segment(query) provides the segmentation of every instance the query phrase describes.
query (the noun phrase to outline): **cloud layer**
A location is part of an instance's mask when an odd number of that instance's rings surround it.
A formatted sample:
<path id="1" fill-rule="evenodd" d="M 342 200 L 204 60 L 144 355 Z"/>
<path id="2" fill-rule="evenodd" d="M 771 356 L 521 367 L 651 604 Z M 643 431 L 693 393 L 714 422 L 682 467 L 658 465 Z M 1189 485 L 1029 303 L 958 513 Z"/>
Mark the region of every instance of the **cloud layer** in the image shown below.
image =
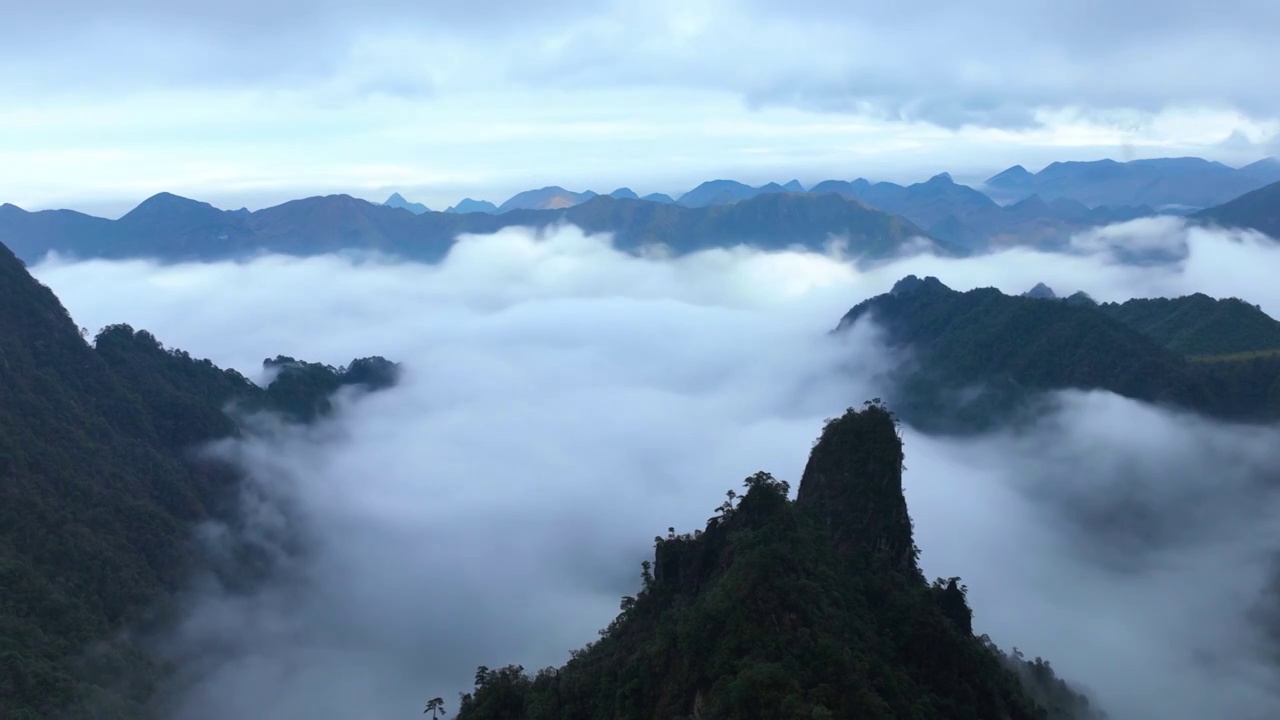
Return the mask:
<path id="1" fill-rule="evenodd" d="M 1072 257 L 1016 251 L 966 261 L 919 256 L 861 274 L 835 256 L 718 250 L 672 260 L 630 257 L 570 228 L 541 237 L 518 230 L 464 239 L 439 267 L 320 257 L 164 267 L 142 262 L 47 263 L 34 269 L 89 329 L 120 320 L 150 329 L 165 342 L 251 373 L 263 357 L 282 353 L 336 364 L 379 353 L 408 366 L 401 388 L 349 402 L 332 423 L 219 448 L 253 473 L 253 525 L 269 537 L 280 506 L 295 512 L 309 552 L 280 566 L 276 581 L 247 596 L 198 587 L 185 622 L 165 644 L 184 668 L 175 718 L 380 716 L 416 712 L 427 697 L 455 698 L 479 664 L 557 665 L 614 616 L 619 596 L 634 592 L 653 536 L 702 526 L 727 489 L 761 468 L 795 483 L 823 420 L 880 392 L 877 376 L 894 362 L 868 325 L 838 339 L 825 335 L 848 307 L 910 273 L 934 274 L 957 289 L 991 284 L 1016 293 L 1044 280 L 1061 293 L 1083 289 L 1100 299 L 1197 291 L 1244 297 L 1280 315 L 1280 295 L 1270 278 L 1239 269 L 1276 267 L 1280 253 L 1255 240 L 1156 223 L 1107 229 Z M 1278 547 L 1274 488 L 1264 483 L 1280 464 L 1276 431 L 1248 431 L 1170 415 L 1110 396 L 1069 395 L 1062 411 L 1023 436 L 994 435 L 962 443 L 907 433 L 907 491 L 927 574 L 963 576 L 970 585 L 978 631 L 1051 660 L 1063 675 L 1086 684 L 1116 717 L 1273 716 L 1277 705 L 1244 614 L 1268 578 L 1268 551 Z M 1137 233 L 1186 243 L 1185 262 L 1141 268 L 1115 266 L 1105 242 Z"/>
<path id="2" fill-rule="evenodd" d="M 751 100 L 870 112 L 894 118 L 921 119 L 944 125 L 1018 126 L 1035 123 L 1037 109 L 1158 110 L 1182 106 L 1233 107 L 1261 119 L 1280 117 L 1280 104 L 1265 81 L 1280 71 L 1267 29 L 1280 23 L 1280 10 L 1266 0 L 1250 0 L 1226 13 L 1186 0 L 1158 4 L 1141 0 L 1120 5 L 1085 2 L 1049 7 L 1003 0 L 984 0 L 962 6 L 918 1 L 909 7 L 813 0 L 783 6 L 758 0 L 661 0 L 644 4 L 563 0 L 534 6 L 509 0 L 424 3 L 376 0 L 365 5 L 287 0 L 266 6 L 239 1 L 199 7 L 134 0 L 105 8 L 82 0 L 63 0 L 15 8 L 6 25 L 6 60 L 32 72 L 8 74 L 6 82 L 42 82 L 108 90 L 158 83 L 193 87 L 225 84 L 278 85 L 335 81 L 357 91 L 428 97 L 440 88 L 674 86 L 733 91 Z"/>
<path id="3" fill-rule="evenodd" d="M 623 184 L 645 192 L 680 192 L 716 175 L 752 182 L 842 178 L 919 181 L 943 170 L 984 177 L 1017 162 L 1036 169 L 1052 161 L 1198 154 L 1240 165 L 1274 151 L 1280 134 L 1280 100 L 1269 88 L 1280 67 L 1268 29 L 1280 24 L 1280 9 L 1270 0 L 1249 0 L 1227 12 L 1188 0 L 1046 5 L 997 0 L 970 3 L 914 2 L 907 6 L 825 0 L 780 4 L 751 0 L 657 0 L 646 3 L 488 0 L 415 3 L 402 0 L 187 4 L 132 0 L 107 6 L 82 0 L 9 4 L 1 32 L 0 162 L 15 180 L 0 183 L 0 200 L 28 207 L 68 206 L 116 215 L 157 191 L 193 194 L 217 204 L 258 207 L 306 193 L 353 192 L 380 201 L 394 189 L 440 209 L 468 195 L 499 201 L 520 190 L 554 184 L 607 192 Z"/>

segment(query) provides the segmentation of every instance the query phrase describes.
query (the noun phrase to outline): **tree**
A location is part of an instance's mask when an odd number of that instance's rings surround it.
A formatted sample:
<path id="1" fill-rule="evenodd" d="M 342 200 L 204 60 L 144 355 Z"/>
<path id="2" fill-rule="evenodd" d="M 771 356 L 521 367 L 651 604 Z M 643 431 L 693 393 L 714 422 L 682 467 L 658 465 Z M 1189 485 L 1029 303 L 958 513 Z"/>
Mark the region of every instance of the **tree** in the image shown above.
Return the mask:
<path id="1" fill-rule="evenodd" d="M 428 701 L 423 713 L 431 712 L 433 720 L 446 714 L 447 714 L 443 706 L 443 700 L 439 696 Z"/>

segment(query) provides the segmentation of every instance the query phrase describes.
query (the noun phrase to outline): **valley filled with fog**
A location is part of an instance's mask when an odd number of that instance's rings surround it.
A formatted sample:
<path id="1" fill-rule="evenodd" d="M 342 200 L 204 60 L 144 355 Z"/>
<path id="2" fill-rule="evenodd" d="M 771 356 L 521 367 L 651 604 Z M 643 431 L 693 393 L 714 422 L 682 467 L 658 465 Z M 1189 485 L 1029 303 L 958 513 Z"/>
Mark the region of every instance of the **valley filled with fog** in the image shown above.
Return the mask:
<path id="1" fill-rule="evenodd" d="M 469 690 L 475 666 L 518 662 L 529 670 L 560 663 L 617 615 L 619 598 L 636 592 L 655 536 L 702 527 L 728 489 L 759 469 L 796 483 L 823 421 L 887 391 L 886 374 L 911 358 L 886 344 L 873 321 L 830 335 L 850 306 L 890 290 L 904 275 L 935 276 L 955 290 L 992 286 L 1016 296 L 1042 281 L 1063 296 L 1082 290 L 1100 302 L 1201 293 L 1242 299 L 1280 317 L 1280 246 L 1257 233 L 1215 230 L 1159 216 L 1082 232 L 1059 254 L 1021 248 L 964 258 L 909 253 L 858 267 L 836 242 L 827 252 L 710 248 L 674 257 L 622 251 L 569 225 L 462 236 L 438 264 L 414 263 L 371 254 L 282 256 L 198 263 L 48 258 L 29 267 L 89 333 L 120 321 L 149 331 L 165 344 L 261 380 L 263 358 L 283 354 L 335 365 L 375 353 L 403 364 L 403 380 L 385 393 L 341 396 L 337 413 L 316 423 L 222 441 L 206 449 L 248 473 L 236 529 L 274 558 L 267 581 L 235 592 L 197 575 L 185 590 L 179 624 L 148 641 L 178 668 L 164 690 L 175 720 L 410 716 L 429 698 Z M 1278 704 L 1275 633 L 1280 601 L 1271 589 L 1280 552 L 1280 427 L 1231 425 L 1101 392 L 1065 391 L 1059 408 L 1033 425 L 962 438 L 927 435 L 905 426 L 905 490 L 926 577 L 958 575 L 969 585 L 975 632 L 1043 658 L 1117 718 L 1272 717 Z M 1169 251 L 1161 262 L 1122 262 L 1135 249 Z M 195 535 L 216 548 L 216 526 Z"/>

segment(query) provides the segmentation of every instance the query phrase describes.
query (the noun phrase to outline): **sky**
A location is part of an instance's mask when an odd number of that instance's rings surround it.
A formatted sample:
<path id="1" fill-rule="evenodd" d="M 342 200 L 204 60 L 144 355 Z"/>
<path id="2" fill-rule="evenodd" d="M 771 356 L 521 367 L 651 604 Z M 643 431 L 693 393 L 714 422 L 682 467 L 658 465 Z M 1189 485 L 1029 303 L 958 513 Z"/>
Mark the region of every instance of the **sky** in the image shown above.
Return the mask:
<path id="1" fill-rule="evenodd" d="M 1280 265 L 1278 246 L 1253 235 L 1186 228 L 1164 217 L 1100 229 L 1078 239 L 1070 256 L 1012 250 L 969 260 L 914 256 L 860 270 L 837 254 L 716 249 L 674 258 L 632 256 L 569 226 L 540 236 L 518 228 L 462 238 L 438 266 L 333 256 L 159 265 L 146 261 L 46 261 L 31 268 L 90 332 L 115 321 L 151 330 L 166 344 L 258 377 L 262 358 L 283 354 L 336 365 L 376 353 L 405 364 L 404 380 L 393 390 L 343 400 L 335 417 L 309 430 L 285 427 L 207 449 L 240 465 L 250 476 L 241 511 L 255 541 L 274 548 L 284 515 L 308 544 L 305 555 L 282 559 L 271 581 L 244 595 L 193 581 L 181 620 L 157 645 L 180 669 L 168 691 L 174 720 L 411 716 L 431 697 L 442 696 L 451 712 L 478 665 L 558 665 L 615 616 L 621 596 L 635 593 L 655 535 L 701 528 L 728 489 L 760 469 L 797 485 L 811 445 L 826 419 L 881 393 L 883 372 L 902 360 L 867 322 L 829 336 L 850 305 L 888 289 L 905 274 L 934 275 L 957 290 L 992 285 L 1012 294 L 1043 280 L 1062 296 L 1081 289 L 1100 300 L 1193 293 L 1241 297 L 1280 317 L 1280 288 L 1266 269 Z M 1265 598 L 1280 540 L 1280 427 L 1241 428 L 1151 407 L 1103 393 L 1067 393 L 1056 412 L 1019 435 L 999 431 L 960 441 L 905 431 L 905 489 L 927 577 L 960 575 L 969 586 L 976 631 L 1031 657 L 1043 656 L 1117 718 L 1275 718 L 1279 677 L 1252 617 Z M 1137 267 L 1116 263 L 1115 248 L 1135 245 L 1185 247 L 1181 262 Z M 197 535 L 214 550 L 226 534 L 213 525 Z M 1132 514 L 1120 523 L 1106 521 L 1120 503 Z"/>
<path id="2" fill-rule="evenodd" d="M 31 209 L 70 207 L 114 218 L 155 192 L 171 191 L 226 207 L 255 209 L 304 195 L 343 192 L 380 202 L 394 190 L 439 210 L 467 196 L 501 201 L 520 190 L 554 184 L 577 190 L 680 193 L 709 178 L 728 177 L 748 182 L 866 178 L 913 183 L 945 170 L 970 183 L 1016 163 L 1034 170 L 1053 161 L 1198 155 L 1237 165 L 1280 153 L 1280 99 L 1270 90 L 1280 67 L 1269 29 L 1280 25 L 1280 6 L 1270 0 L 1244 0 L 1225 9 L 1190 0 L 1062 3 L 986 0 L 960 5 L 933 0 L 894 4 L 864 0 L 654 0 L 647 2 L 556 0 L 534 4 L 508 0 L 372 0 L 357 4 L 327 0 L 231 1 L 201 4 L 127 0 L 104 5 L 87 0 L 1 1 L 0 45 L 0 200 Z"/>

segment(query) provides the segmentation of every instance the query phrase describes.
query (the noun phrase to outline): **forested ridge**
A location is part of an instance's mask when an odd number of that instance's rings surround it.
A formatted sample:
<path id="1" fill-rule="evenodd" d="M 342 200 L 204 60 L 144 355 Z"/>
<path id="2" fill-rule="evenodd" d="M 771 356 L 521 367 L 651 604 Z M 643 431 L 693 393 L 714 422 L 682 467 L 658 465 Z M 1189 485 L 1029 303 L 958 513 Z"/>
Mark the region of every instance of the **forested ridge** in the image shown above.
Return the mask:
<path id="1" fill-rule="evenodd" d="M 1223 419 L 1252 422 L 1280 419 L 1280 354 L 1265 350 L 1280 344 L 1280 326 L 1258 308 L 1238 300 L 1215 301 L 1202 295 L 1166 300 L 1138 300 L 1101 306 L 1079 293 L 1063 300 L 1007 295 L 992 287 L 956 292 L 935 278 L 905 277 L 890 292 L 867 300 L 851 309 L 839 323 L 836 333 L 866 316 L 884 330 L 886 342 L 904 353 L 889 397 L 902 417 L 922 429 L 957 432 L 983 430 L 1012 419 L 1031 417 L 1048 401 L 1043 392 L 1063 389 L 1104 390 L 1137 400 L 1180 408 Z"/>
<path id="2" fill-rule="evenodd" d="M 794 502 L 788 499 L 789 485 L 762 471 L 744 480 L 742 491 L 732 490 L 702 531 L 655 537 L 654 562 L 644 561 L 638 595 L 621 598 L 621 612 L 593 643 L 572 653 L 567 664 L 528 675 L 521 666 L 477 669 L 475 689 L 461 697 L 457 720 L 583 720 L 889 718 L 1088 719 L 1106 717 L 1056 675 L 1046 661 L 1001 653 L 985 636 L 974 636 L 965 587 L 954 577 L 927 582 L 921 571 L 901 483 L 904 455 L 895 417 L 881 403 L 873 402 L 828 422 L 812 451 Z"/>
<path id="3" fill-rule="evenodd" d="M 1176 298 L 1148 298 L 1132 299 L 1122 303 L 1103 303 L 1097 307 L 1100 311 L 1180 354 L 1193 357 L 1214 356 L 1231 356 L 1249 353 L 1280 352 L 1280 322 L 1270 317 L 1258 306 L 1237 298 L 1214 299 L 1202 293 Z"/>
<path id="4" fill-rule="evenodd" d="M 238 373 L 163 346 L 151 334 L 123 325 L 108 326 L 90 342 L 49 289 L 32 278 L 18 259 L 0 245 L 0 718 L 83 717 L 75 708 L 92 704 L 96 718 L 138 718 L 161 670 L 121 630 L 142 629 L 163 617 L 164 602 L 184 579 L 192 558 L 192 524 L 230 509 L 239 477 L 233 469 L 196 456 L 197 445 L 242 432 L 235 418 L 242 412 L 273 411 L 290 420 L 307 421 L 329 411 L 332 392 L 347 384 L 379 389 L 395 381 L 397 366 L 378 357 L 360 360 L 343 369 L 280 358 L 265 363 L 281 371 L 265 390 Z"/>

